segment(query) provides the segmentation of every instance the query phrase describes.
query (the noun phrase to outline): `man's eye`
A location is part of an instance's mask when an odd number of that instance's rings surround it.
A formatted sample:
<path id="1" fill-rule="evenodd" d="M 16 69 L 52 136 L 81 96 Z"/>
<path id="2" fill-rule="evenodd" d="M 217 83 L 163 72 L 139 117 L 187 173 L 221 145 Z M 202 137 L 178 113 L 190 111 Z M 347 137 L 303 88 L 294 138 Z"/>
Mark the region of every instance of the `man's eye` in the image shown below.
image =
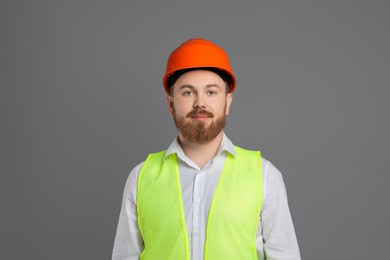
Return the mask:
<path id="1" fill-rule="evenodd" d="M 218 93 L 215 91 L 210 90 L 209 92 L 208 90 L 208 95 L 215 95 Z"/>
<path id="2" fill-rule="evenodd" d="M 186 91 L 182 93 L 184 94 L 182 95 L 188 96 L 193 95 L 193 92 L 191 91 Z"/>

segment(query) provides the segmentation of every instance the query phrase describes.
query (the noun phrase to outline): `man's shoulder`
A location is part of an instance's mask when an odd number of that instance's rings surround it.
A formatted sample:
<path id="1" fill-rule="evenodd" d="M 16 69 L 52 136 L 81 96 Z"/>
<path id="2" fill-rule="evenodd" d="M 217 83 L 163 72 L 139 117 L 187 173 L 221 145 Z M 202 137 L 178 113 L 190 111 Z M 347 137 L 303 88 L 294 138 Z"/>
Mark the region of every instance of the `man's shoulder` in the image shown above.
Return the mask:
<path id="1" fill-rule="evenodd" d="M 280 178 L 282 177 L 281 173 L 278 168 L 276 168 L 274 164 L 269 161 L 268 159 L 264 158 L 262 152 L 259 150 L 254 150 L 240 147 L 236 145 L 234 145 L 235 150 L 238 151 L 243 151 L 248 153 L 257 154 L 260 156 L 261 163 L 262 167 L 263 174 L 269 176 L 270 176 L 273 178 Z"/>
<path id="2" fill-rule="evenodd" d="M 262 161 L 262 163 L 264 159 L 267 163 L 268 161 L 263 158 L 260 150 L 254 150 L 245 148 L 235 145 L 234 144 L 234 148 L 235 152 L 239 154 L 250 155 L 257 157 L 258 155 Z"/>
<path id="3" fill-rule="evenodd" d="M 134 171 L 141 170 L 143 165 L 144 165 L 148 158 L 149 157 L 154 155 L 154 156 L 158 155 L 162 155 L 162 156 L 166 153 L 167 149 L 164 150 L 161 150 L 153 151 L 148 154 L 146 154 L 145 158 L 144 156 L 144 160 L 137 164 L 132 170 L 132 172 Z"/>
<path id="4" fill-rule="evenodd" d="M 141 162 L 134 167 L 130 172 L 128 177 L 128 181 L 126 182 L 131 183 L 136 183 L 141 170 L 145 162 L 145 160 Z"/>
<path id="5" fill-rule="evenodd" d="M 129 178 L 131 178 L 131 176 L 138 177 L 139 173 L 141 172 L 142 168 L 145 164 L 150 156 L 158 156 L 163 157 L 165 154 L 167 150 L 163 150 L 161 151 L 153 152 L 148 154 L 143 161 L 137 164 L 131 171 L 129 175 Z"/>
<path id="6" fill-rule="evenodd" d="M 167 149 L 166 149 L 164 150 L 163 150 L 155 152 L 150 153 L 147 157 L 152 156 L 160 156 L 163 155 L 161 156 L 165 155 L 166 151 L 167 153 Z"/>
<path id="7" fill-rule="evenodd" d="M 257 153 L 261 151 L 257 150 L 254 150 L 245 148 L 235 145 L 234 144 L 234 149 L 237 150 L 251 152 L 256 152 Z"/>

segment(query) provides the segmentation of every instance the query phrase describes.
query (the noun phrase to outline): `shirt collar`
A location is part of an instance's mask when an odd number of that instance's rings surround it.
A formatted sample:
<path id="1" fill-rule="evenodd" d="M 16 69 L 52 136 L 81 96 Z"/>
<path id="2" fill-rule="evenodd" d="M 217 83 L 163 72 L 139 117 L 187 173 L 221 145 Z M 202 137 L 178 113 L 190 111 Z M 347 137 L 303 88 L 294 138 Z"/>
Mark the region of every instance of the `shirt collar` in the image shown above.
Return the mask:
<path id="1" fill-rule="evenodd" d="M 228 138 L 224 132 L 223 131 L 223 136 L 220 147 L 219 148 L 217 152 L 217 156 L 221 154 L 224 151 L 231 153 L 234 157 L 236 156 L 236 152 L 233 144 L 229 138 Z M 178 137 L 176 137 L 171 144 L 167 150 L 164 156 L 164 161 L 167 156 L 168 156 L 175 153 L 179 156 L 185 156 L 184 152 L 178 141 Z"/>

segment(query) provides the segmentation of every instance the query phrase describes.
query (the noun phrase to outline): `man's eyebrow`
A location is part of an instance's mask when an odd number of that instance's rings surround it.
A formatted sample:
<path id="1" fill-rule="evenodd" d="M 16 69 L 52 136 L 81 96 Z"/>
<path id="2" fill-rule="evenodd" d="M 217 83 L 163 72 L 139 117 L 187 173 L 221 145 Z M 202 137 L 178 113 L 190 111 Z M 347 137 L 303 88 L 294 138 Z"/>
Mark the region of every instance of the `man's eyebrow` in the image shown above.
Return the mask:
<path id="1" fill-rule="evenodd" d="M 205 87 L 208 88 L 210 88 L 215 87 L 221 89 L 223 89 L 217 84 L 209 84 Z"/>
<path id="2" fill-rule="evenodd" d="M 188 88 L 192 90 L 195 90 L 195 87 L 193 85 L 185 84 L 187 85 L 183 85 L 179 87 L 179 90 L 181 90 L 185 88 Z M 217 84 L 210 84 L 206 85 L 207 90 L 209 88 L 215 87 L 221 89 L 223 89 Z"/>
<path id="3" fill-rule="evenodd" d="M 179 90 L 181 90 L 185 88 L 188 88 L 194 90 L 192 89 L 196 89 L 191 85 L 183 85 L 179 87 Z"/>

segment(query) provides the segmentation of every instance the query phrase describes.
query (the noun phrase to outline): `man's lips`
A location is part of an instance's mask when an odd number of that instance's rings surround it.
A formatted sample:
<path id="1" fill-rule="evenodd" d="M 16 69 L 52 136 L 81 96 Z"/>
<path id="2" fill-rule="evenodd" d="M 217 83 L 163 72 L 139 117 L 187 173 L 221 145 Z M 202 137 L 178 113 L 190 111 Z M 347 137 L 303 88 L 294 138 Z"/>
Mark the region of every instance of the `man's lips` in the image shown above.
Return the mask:
<path id="1" fill-rule="evenodd" d="M 209 115 L 205 115 L 201 114 L 202 115 L 195 115 L 190 117 L 192 118 L 201 119 L 210 118 L 210 116 Z"/>

